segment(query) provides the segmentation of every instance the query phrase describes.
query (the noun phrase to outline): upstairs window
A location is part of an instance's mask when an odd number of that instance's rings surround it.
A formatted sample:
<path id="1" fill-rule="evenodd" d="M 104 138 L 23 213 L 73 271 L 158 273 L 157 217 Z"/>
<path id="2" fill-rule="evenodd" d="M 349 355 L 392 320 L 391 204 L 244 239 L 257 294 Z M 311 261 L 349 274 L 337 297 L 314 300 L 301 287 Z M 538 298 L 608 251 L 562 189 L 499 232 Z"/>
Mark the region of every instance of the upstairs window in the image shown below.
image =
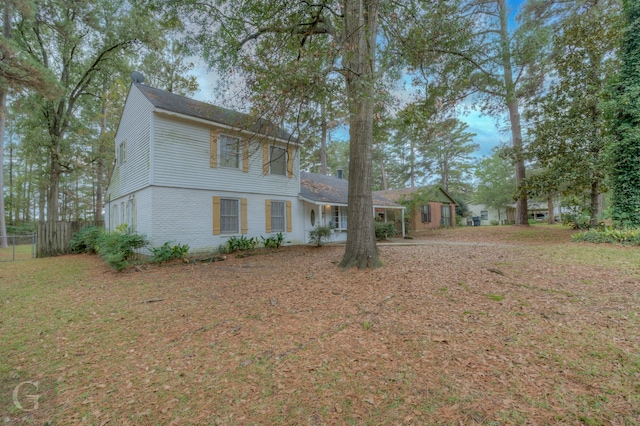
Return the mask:
<path id="1" fill-rule="evenodd" d="M 270 149 L 270 174 L 273 174 L 285 176 L 287 171 L 287 153 L 286 149 L 272 146 Z"/>
<path id="2" fill-rule="evenodd" d="M 238 168 L 240 167 L 240 139 L 224 135 L 220 135 L 219 137 L 220 153 L 219 165 L 223 167 Z"/>

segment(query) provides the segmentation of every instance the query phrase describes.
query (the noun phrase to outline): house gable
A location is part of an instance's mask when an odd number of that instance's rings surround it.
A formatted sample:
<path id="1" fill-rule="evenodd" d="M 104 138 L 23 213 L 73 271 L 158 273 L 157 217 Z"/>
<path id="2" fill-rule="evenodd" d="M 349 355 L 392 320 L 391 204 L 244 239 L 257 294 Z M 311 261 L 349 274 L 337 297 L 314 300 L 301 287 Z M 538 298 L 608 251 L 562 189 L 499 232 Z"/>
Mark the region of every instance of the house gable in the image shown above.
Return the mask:
<path id="1" fill-rule="evenodd" d="M 151 113 L 154 107 L 136 86 L 132 84 L 127 97 L 116 133 L 114 143 L 114 151 L 116 155 L 116 163 L 113 169 L 109 184 L 105 193 L 107 200 L 125 196 L 150 184 L 151 159 L 150 155 L 152 132 L 152 122 Z"/>

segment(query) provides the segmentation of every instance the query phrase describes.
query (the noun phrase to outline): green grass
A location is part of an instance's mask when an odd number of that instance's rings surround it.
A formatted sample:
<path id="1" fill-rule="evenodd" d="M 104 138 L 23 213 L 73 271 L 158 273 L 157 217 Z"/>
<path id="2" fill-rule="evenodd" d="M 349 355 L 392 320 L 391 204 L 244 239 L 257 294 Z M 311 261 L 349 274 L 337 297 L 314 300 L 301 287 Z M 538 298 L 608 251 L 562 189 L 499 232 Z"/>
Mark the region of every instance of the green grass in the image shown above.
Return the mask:
<path id="1" fill-rule="evenodd" d="M 492 294 L 488 293 L 483 295 L 485 297 L 495 301 L 500 301 L 504 300 L 504 296 L 497 294 Z"/>
<path id="2" fill-rule="evenodd" d="M 627 247 L 607 245 L 598 245 L 571 244 L 560 246 L 550 246 L 543 248 L 539 247 L 535 248 L 543 259 L 547 261 L 562 265 L 574 265 L 585 266 L 600 265 L 626 271 L 635 275 L 640 275 L 640 248 L 634 247 Z"/>
<path id="3" fill-rule="evenodd" d="M 11 246 L 7 248 L 0 249 L 0 262 L 19 260 L 26 260 L 32 258 L 33 249 L 33 245 L 29 244 L 22 244 L 24 245 Z"/>

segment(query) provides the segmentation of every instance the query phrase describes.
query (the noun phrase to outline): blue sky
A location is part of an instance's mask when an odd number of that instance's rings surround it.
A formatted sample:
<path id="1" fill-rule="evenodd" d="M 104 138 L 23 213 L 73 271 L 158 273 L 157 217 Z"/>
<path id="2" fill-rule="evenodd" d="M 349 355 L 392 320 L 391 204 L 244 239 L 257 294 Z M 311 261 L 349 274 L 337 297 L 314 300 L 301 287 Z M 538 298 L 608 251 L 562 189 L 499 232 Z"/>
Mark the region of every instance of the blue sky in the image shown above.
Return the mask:
<path id="1" fill-rule="evenodd" d="M 474 154 L 479 157 L 491 155 L 491 150 L 501 143 L 510 141 L 510 136 L 508 132 L 500 132 L 498 128 L 496 118 L 482 115 L 476 111 L 473 111 L 459 118 L 469 125 L 469 131 L 476 134 L 474 140 L 481 148 Z M 195 72 L 200 88 L 194 97 L 199 100 L 216 104 L 215 89 L 218 78 L 217 74 L 206 71 L 206 66 L 202 63 L 197 66 Z M 508 0 L 507 2 L 513 11 L 510 17 L 511 25 L 515 25 L 515 12 L 524 0 Z M 335 139 L 345 139 L 349 137 L 345 130 L 338 132 L 332 137 Z"/>

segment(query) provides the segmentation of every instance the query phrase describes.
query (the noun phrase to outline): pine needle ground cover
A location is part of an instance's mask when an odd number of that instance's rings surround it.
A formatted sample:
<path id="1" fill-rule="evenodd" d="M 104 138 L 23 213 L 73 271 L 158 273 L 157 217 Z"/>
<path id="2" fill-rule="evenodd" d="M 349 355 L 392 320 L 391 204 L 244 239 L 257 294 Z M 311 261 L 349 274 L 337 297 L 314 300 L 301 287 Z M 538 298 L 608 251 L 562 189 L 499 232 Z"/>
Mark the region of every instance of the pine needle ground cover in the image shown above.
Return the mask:
<path id="1" fill-rule="evenodd" d="M 418 240 L 419 246 L 381 246 L 382 268 L 366 271 L 337 269 L 344 246 L 286 247 L 269 253 L 211 263 L 156 265 L 116 274 L 96 256 L 78 255 L 1 264 L 0 278 L 0 414 L 5 424 L 94 424 L 98 425 L 195 424 L 626 424 L 640 424 L 640 253 L 637 248 L 570 243 L 571 233 L 560 227 L 529 228 L 490 227 L 447 230 Z"/>

